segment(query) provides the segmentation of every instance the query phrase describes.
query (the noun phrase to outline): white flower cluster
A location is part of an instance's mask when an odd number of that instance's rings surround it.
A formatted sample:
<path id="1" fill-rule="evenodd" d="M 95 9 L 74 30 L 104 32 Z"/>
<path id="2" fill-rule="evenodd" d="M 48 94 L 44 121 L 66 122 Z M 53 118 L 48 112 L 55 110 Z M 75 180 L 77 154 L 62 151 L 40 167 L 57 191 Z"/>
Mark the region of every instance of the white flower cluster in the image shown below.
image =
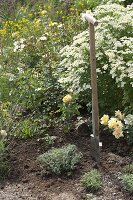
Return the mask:
<path id="1" fill-rule="evenodd" d="M 24 49 L 25 45 L 24 43 L 26 39 L 25 38 L 21 38 L 19 41 L 15 41 L 14 44 L 14 52 L 21 51 Z"/>
<path id="2" fill-rule="evenodd" d="M 133 126 L 133 115 L 132 114 L 128 114 L 125 118 L 124 120 L 126 125 L 128 125 Z"/>
<path id="3" fill-rule="evenodd" d="M 132 6 L 128 6 L 125 8 L 124 6 L 116 4 L 108 4 L 106 5 L 101 5 L 96 8 L 94 15 L 98 20 L 100 24 L 96 28 L 96 46 L 97 68 L 97 72 L 98 76 L 105 73 L 109 73 L 115 81 L 119 87 L 124 88 L 128 82 L 128 87 L 133 88 L 133 82 L 133 49 L 132 26 L 133 13 Z M 68 91 L 68 92 L 72 91 L 75 93 L 79 93 L 87 90 L 91 88 L 89 84 L 89 73 L 90 69 L 89 58 L 89 35 L 88 30 L 79 34 L 73 38 L 73 43 L 64 47 L 60 52 L 61 57 L 61 61 L 59 67 L 59 71 L 60 77 L 59 81 Z"/>
<path id="4" fill-rule="evenodd" d="M 69 46 L 68 45 L 63 48 L 60 52 L 60 53 L 62 60 L 60 63 L 59 67 L 59 72 L 61 75 L 60 79 L 59 77 L 59 82 L 64 85 L 66 86 L 68 92 L 73 92 L 76 94 L 91 88 L 89 82 L 88 83 L 88 84 L 84 82 L 82 84 L 80 80 L 80 79 L 83 74 L 84 74 L 84 78 L 88 75 L 86 72 L 88 69 L 88 59 L 85 58 L 84 52 L 87 51 L 88 53 L 89 46 L 87 42 L 88 38 L 88 31 L 86 31 L 78 35 L 73 38 L 73 44 Z"/>
<path id="5" fill-rule="evenodd" d="M 44 35 L 42 35 L 39 39 L 39 41 L 46 41 L 47 39 L 48 38 Z"/>

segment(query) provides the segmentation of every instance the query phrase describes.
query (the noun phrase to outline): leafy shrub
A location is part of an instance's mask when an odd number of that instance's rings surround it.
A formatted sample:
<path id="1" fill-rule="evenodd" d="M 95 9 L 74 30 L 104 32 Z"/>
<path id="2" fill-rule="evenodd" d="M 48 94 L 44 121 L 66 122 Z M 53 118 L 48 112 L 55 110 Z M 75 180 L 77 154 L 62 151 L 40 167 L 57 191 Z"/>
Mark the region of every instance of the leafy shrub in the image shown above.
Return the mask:
<path id="1" fill-rule="evenodd" d="M 126 174 L 121 177 L 121 181 L 125 189 L 130 192 L 133 193 L 133 174 Z"/>
<path id="2" fill-rule="evenodd" d="M 25 120 L 21 120 L 18 124 L 17 122 L 16 127 L 14 125 L 13 134 L 13 135 L 17 137 L 26 138 L 24 139 L 32 137 L 38 134 L 38 124 L 33 120 L 27 119 L 23 119 Z"/>
<path id="3" fill-rule="evenodd" d="M 52 149 L 47 152 L 43 154 L 38 157 L 38 161 L 40 161 L 41 165 L 44 170 L 44 172 L 48 172 L 58 174 L 60 174 L 64 172 L 71 172 L 76 166 L 76 165 L 80 160 L 82 156 L 83 155 L 79 152 L 78 151 L 76 146 L 74 145 L 70 145 L 70 144 L 67 146 L 65 146 L 61 148 L 56 148 Z"/>
<path id="4" fill-rule="evenodd" d="M 80 23 L 76 23 L 76 21 L 81 22 L 78 13 L 74 10 L 70 11 L 68 17 L 68 14 L 63 12 L 59 5 L 55 10 L 54 1 L 49 1 L 44 6 L 44 3 L 39 5 L 36 4 L 30 8 L 28 6 L 24 7 L 18 7 L 16 10 L 16 14 L 14 17 L 4 21 L 2 21 L 0 29 L 1 42 L 2 42 L 0 53 L 0 66 L 4 72 L 4 76 L 7 77 L 6 83 L 4 88 L 9 88 L 7 92 L 10 96 L 11 101 L 16 102 L 22 106 L 28 108 L 33 109 L 42 108 L 39 110 L 44 110 L 47 115 L 51 110 L 56 110 L 61 98 L 63 92 L 61 86 L 58 81 L 58 75 L 56 70 L 57 66 L 57 62 L 59 59 L 58 53 L 61 48 L 72 40 L 72 35 L 73 35 L 83 28 L 84 24 L 80 26 Z M 11 85 L 11 87 L 7 86 Z"/>
<path id="5" fill-rule="evenodd" d="M 133 99 L 133 95 L 132 90 L 133 86 L 132 77 L 133 72 L 132 69 L 132 49 L 133 45 L 132 34 L 130 30 L 132 29 L 132 23 L 130 19 L 133 17 L 132 6 L 128 6 L 125 8 L 124 6 L 116 4 L 109 4 L 97 6 L 94 12 L 94 16 L 98 19 L 99 23 L 96 29 L 96 48 L 98 84 L 99 101 L 100 111 L 101 112 L 108 110 L 111 112 L 115 110 L 119 107 L 120 109 L 127 106 L 133 108 L 133 105 L 131 99 Z M 63 88 L 68 91 L 68 93 L 72 92 L 78 96 L 80 102 L 84 102 L 89 108 L 91 100 L 90 72 L 89 55 L 89 35 L 88 30 L 83 32 L 82 32 L 73 38 L 73 42 L 69 45 L 65 46 L 60 52 L 61 57 L 61 61 L 59 65 L 59 72 L 60 76 L 59 81 Z"/>
<path id="6" fill-rule="evenodd" d="M 22 7 L 18 6 L 17 5 L 12 17 L 3 18 L 2 23 L 0 23 L 0 36 L 1 40 L 0 53 L 0 70 L 1 74 L 0 83 L 2 86 L 0 89 L 0 101 L 5 102 L 10 102 L 10 108 L 11 112 L 8 110 L 10 117 L 3 119 L 3 123 L 1 127 L 10 124 L 10 128 L 14 131 L 14 124 L 16 128 L 15 135 L 20 135 L 25 137 L 34 135 L 32 130 L 25 134 L 25 131 L 21 131 L 23 126 L 28 122 L 17 123 L 17 120 L 13 123 L 17 113 L 16 114 L 17 107 L 21 107 L 21 110 L 28 111 L 34 115 L 40 113 L 46 116 L 50 116 L 51 111 L 55 112 L 59 108 L 59 104 L 62 103 L 62 97 L 65 92 L 58 81 L 57 64 L 59 60 L 59 50 L 65 45 L 70 43 L 74 34 L 79 32 L 79 30 L 83 30 L 84 24 L 80 24 L 81 20 L 79 14 L 75 9 L 69 10 L 69 12 L 64 12 L 64 8 L 67 10 L 64 0 L 63 2 L 55 1 L 45 1 L 40 1 L 34 4 L 35 1 L 31 1 Z M 8 124 L 8 120 L 12 121 L 13 122 Z"/>
<path id="7" fill-rule="evenodd" d="M 93 169 L 89 172 L 85 173 L 81 179 L 81 184 L 88 190 L 94 191 L 99 189 L 102 185 L 101 176 L 99 172 L 97 171 L 99 170 Z"/>
<path id="8" fill-rule="evenodd" d="M 73 4 L 75 4 L 72 6 L 76 7 L 79 11 L 82 11 L 86 9 L 93 9 L 101 3 L 101 1 L 99 0 L 94 0 L 96 1 L 92 0 L 85 0 L 79 1 L 81 0 L 75 0 Z"/>

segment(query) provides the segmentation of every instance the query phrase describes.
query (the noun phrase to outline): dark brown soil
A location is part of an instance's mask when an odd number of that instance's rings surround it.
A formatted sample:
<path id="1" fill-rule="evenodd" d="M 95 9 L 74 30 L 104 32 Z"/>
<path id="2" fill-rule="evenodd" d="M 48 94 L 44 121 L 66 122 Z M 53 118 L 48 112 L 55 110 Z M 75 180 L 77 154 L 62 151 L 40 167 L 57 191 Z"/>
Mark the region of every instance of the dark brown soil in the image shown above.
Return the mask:
<path id="1" fill-rule="evenodd" d="M 119 175 L 121 174 L 123 166 L 131 162 L 132 162 L 133 147 L 127 145 L 126 141 L 123 139 L 115 140 L 113 136 L 108 133 L 101 133 L 101 140 L 103 144 L 101 155 L 101 164 L 99 168 L 103 176 L 103 186 L 101 190 L 96 193 L 92 196 L 91 191 L 87 191 L 81 186 L 80 181 L 81 176 L 86 172 L 93 168 L 96 168 L 97 166 L 95 162 L 90 155 L 90 136 L 83 133 L 81 134 L 74 131 L 68 134 L 64 134 L 60 128 L 50 129 L 49 134 L 58 136 L 53 146 L 54 147 L 60 147 L 70 143 L 75 144 L 78 148 L 83 154 L 83 158 L 81 164 L 78 165 L 76 169 L 71 176 L 67 177 L 65 174 L 59 177 L 54 175 L 44 176 L 42 175 L 40 167 L 36 160 L 37 156 L 47 151 L 51 147 L 42 142 L 38 142 L 37 139 L 29 139 L 25 140 L 15 139 L 12 140 L 9 146 L 9 158 L 8 156 L 9 164 L 9 174 L 7 179 L 3 185 L 1 185 L 0 194 L 0 200 L 67 200 L 80 200 L 87 199 L 86 194 L 88 194 L 88 199 L 107 200 L 129 200 L 133 199 L 131 194 L 123 190 L 119 181 Z"/>

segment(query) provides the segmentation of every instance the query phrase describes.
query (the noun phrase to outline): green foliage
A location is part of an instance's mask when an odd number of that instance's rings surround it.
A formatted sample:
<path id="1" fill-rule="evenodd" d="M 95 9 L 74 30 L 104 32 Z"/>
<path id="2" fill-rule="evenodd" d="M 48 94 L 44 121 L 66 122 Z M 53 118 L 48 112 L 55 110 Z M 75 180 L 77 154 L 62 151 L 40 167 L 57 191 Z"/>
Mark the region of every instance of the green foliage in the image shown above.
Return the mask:
<path id="1" fill-rule="evenodd" d="M 43 169 L 45 173 L 48 172 L 58 174 L 71 172 L 74 168 L 75 170 L 76 165 L 80 160 L 82 156 L 83 155 L 79 152 L 78 151 L 76 146 L 74 145 L 70 145 L 70 144 L 61 148 L 56 148 L 52 149 L 47 152 L 43 154 L 38 157 L 38 161 L 40 162 Z"/>
<path id="2" fill-rule="evenodd" d="M 97 6 L 94 12 L 94 16 L 98 19 L 99 23 L 96 29 L 96 48 L 98 84 L 99 101 L 100 111 L 101 113 L 108 110 L 111 112 L 115 110 L 119 107 L 120 109 L 124 107 L 129 106 L 133 107 L 131 99 L 133 99 L 132 86 L 133 88 L 132 75 L 132 45 L 133 47 L 131 28 L 132 28 L 131 19 L 133 17 L 132 6 L 125 7 L 121 5 L 115 4 L 109 4 Z M 89 53 L 89 35 L 88 30 L 83 32 L 82 32 L 73 38 L 73 42 L 69 45 L 65 46 L 60 52 L 61 57 L 61 61 L 59 65 L 59 70 L 60 76 L 59 81 L 62 86 L 69 92 L 76 94 L 81 101 L 90 106 L 91 98 L 90 74 Z M 122 20 L 124 15 L 126 20 Z"/>
<path id="3" fill-rule="evenodd" d="M 125 166 L 124 165 L 123 172 L 131 174 L 133 174 L 133 164 L 129 164 Z"/>
<path id="4" fill-rule="evenodd" d="M 47 145 L 53 145 L 55 140 L 56 140 L 56 136 L 51 136 L 48 134 L 44 134 L 46 135 L 42 138 L 39 138 L 38 141 L 41 142 L 42 142 Z"/>
<path id="5" fill-rule="evenodd" d="M 10 109 L 9 110 L 10 104 L 10 102 L 8 102 L 4 101 L 6 102 L 1 103 L 3 102 L 0 102 L 0 127 L 5 127 L 3 128 L 7 127 L 6 128 L 8 127 L 8 129 L 10 125 L 12 120 L 11 121 L 11 116 L 9 111 Z"/>
<path id="6" fill-rule="evenodd" d="M 94 0 L 96 1 L 92 0 L 85 0 L 79 1 L 81 0 L 75 0 L 73 4 L 74 4 L 74 8 L 75 7 L 80 11 L 82 11 L 88 9 L 93 9 L 101 3 L 101 0 Z"/>
<path id="7" fill-rule="evenodd" d="M 125 189 L 130 192 L 133 193 L 133 174 L 126 174 L 121 177 L 121 181 Z"/>
<path id="8" fill-rule="evenodd" d="M 5 140 L 1 138 L 1 135 L 0 138 L 0 182 L 4 179 L 7 173 L 8 167 L 7 168 L 7 163 L 5 155 L 6 148 L 5 144 Z"/>
<path id="9" fill-rule="evenodd" d="M 125 189 L 130 192 L 133 193 L 133 164 L 131 164 L 133 163 L 129 164 L 123 167 L 123 171 L 125 174 L 121 176 L 121 182 L 124 188 Z"/>
<path id="10" fill-rule="evenodd" d="M 74 22 L 80 20 L 78 14 L 72 13 L 75 11 L 69 13 L 69 16 L 63 12 L 59 6 L 56 10 L 51 10 L 51 7 L 55 5 L 51 3 L 47 4 L 43 5 L 36 5 L 31 8 L 27 7 L 21 7 L 17 8 L 15 19 L 12 19 L 2 22 L 0 31 L 1 37 L 2 46 L 1 51 L 2 51 L 1 58 L 1 68 L 4 69 L 5 75 L 10 71 L 10 76 L 12 76 L 12 82 L 15 82 L 15 86 L 18 86 L 21 94 L 27 96 L 28 103 L 34 99 L 38 98 L 38 95 L 35 93 L 38 88 L 41 94 L 49 89 L 53 94 L 53 90 L 60 90 L 58 86 L 56 89 L 57 81 L 56 66 L 56 62 L 58 59 L 58 55 L 59 49 L 71 40 L 73 35 L 78 31 L 82 29 L 78 24 L 75 28 Z M 29 92 L 24 93 L 24 85 Z M 42 91 L 40 87 L 44 89 Z M 31 98 L 31 93 L 33 93 Z"/>
<path id="11" fill-rule="evenodd" d="M 65 133 L 68 133 L 69 132 L 71 128 L 71 123 L 72 125 L 71 121 L 72 117 L 76 116 L 76 115 L 78 116 L 80 114 L 79 111 L 80 106 L 79 105 L 76 101 L 76 97 L 72 96 L 72 101 L 68 103 L 63 103 L 59 105 L 60 107 L 59 111 L 62 113 L 60 117 L 61 122 L 63 122 L 63 128 Z"/>
<path id="12" fill-rule="evenodd" d="M 132 114 L 128 114 L 125 118 L 124 122 L 125 120 L 125 130 L 127 134 L 126 136 L 127 140 L 128 143 L 131 144 L 133 143 L 133 115 Z"/>
<path id="13" fill-rule="evenodd" d="M 101 176 L 99 172 L 97 171 L 99 170 L 93 169 L 89 172 L 85 173 L 81 179 L 81 184 L 88 190 L 95 191 L 101 188 L 102 184 Z"/>
<path id="14" fill-rule="evenodd" d="M 0 38 L 1 42 L 0 51 L 0 70 L 1 74 L 0 83 L 2 86 L 0 89 L 0 101 L 4 102 L 10 102 L 10 108 L 6 110 L 9 113 L 10 117 L 3 119 L 3 126 L 10 124 L 10 129 L 12 126 L 12 131 L 17 129 L 14 134 L 17 135 L 22 135 L 22 137 L 30 137 L 35 134 L 33 128 L 29 127 L 30 122 L 23 122 L 17 124 L 17 120 L 15 120 L 17 107 L 20 107 L 22 111 L 28 111 L 34 115 L 38 113 L 41 113 L 49 118 L 51 111 L 54 112 L 59 109 L 59 106 L 62 102 L 62 97 L 65 92 L 58 81 L 59 76 L 57 72 L 57 66 L 59 59 L 59 51 L 61 48 L 72 40 L 73 35 L 83 29 L 84 24 L 81 25 L 81 22 L 79 14 L 75 9 L 69 10 L 66 4 L 62 2 L 48 1 L 44 4 L 41 0 L 39 4 L 29 3 L 22 7 L 18 3 L 12 17 L 3 19 L 3 20 L 0 26 Z M 20 116 L 24 116 L 21 112 Z M 55 7 L 55 3 L 57 3 Z"/>
<path id="15" fill-rule="evenodd" d="M 15 128 L 14 126 L 14 130 L 13 135 L 17 137 L 25 138 L 29 138 L 34 136 L 38 134 L 38 124 L 33 120 L 27 119 L 23 119 L 25 120 L 22 120 L 18 123 L 17 124 Z"/>

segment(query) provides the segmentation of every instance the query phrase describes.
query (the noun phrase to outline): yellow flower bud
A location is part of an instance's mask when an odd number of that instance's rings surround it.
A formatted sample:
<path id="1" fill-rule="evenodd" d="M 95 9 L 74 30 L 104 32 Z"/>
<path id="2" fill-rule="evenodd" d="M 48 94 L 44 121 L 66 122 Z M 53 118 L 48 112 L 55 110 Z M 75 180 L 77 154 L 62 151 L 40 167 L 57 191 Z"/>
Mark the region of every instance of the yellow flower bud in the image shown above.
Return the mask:
<path id="1" fill-rule="evenodd" d="M 101 124 L 106 125 L 107 125 L 109 120 L 109 116 L 104 114 L 102 118 L 101 119 Z"/>

